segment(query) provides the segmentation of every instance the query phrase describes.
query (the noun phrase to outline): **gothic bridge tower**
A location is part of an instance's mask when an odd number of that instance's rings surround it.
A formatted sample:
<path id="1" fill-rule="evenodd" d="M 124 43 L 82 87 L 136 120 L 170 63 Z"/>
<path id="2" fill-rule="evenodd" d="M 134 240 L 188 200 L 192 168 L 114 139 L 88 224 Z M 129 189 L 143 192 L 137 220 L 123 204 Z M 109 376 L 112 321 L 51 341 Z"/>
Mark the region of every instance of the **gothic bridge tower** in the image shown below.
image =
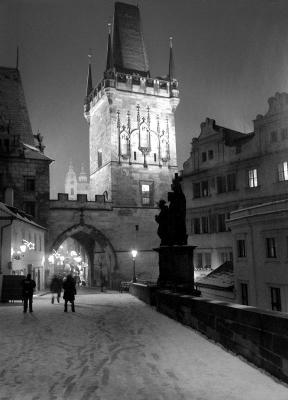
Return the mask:
<path id="1" fill-rule="evenodd" d="M 89 61 L 87 84 L 87 90 L 84 107 L 84 115 L 89 125 L 91 198 L 96 194 L 105 194 L 107 199 L 112 202 L 113 206 L 154 207 L 156 202 L 167 196 L 173 176 L 177 170 L 176 139 L 174 114 L 179 102 L 178 82 L 175 78 L 172 44 L 172 38 L 170 38 L 170 49 L 168 75 L 163 78 L 154 78 L 150 76 L 149 64 L 142 31 L 139 8 L 134 5 L 116 2 L 114 11 L 113 30 L 109 24 L 106 68 L 103 77 L 97 85 L 93 88 L 91 69 L 91 57 Z"/>

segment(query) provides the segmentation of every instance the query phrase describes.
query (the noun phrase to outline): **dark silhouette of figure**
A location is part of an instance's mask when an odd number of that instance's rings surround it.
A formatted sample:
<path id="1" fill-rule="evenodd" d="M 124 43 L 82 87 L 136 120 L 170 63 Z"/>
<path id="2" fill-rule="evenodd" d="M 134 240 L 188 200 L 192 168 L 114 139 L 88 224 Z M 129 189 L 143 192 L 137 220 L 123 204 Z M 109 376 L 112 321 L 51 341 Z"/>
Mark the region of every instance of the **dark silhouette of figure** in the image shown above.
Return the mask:
<path id="1" fill-rule="evenodd" d="M 169 245 L 169 233 L 168 229 L 169 223 L 169 214 L 168 207 L 165 200 L 160 200 L 158 204 L 159 210 L 160 208 L 160 212 L 159 214 L 155 216 L 155 221 L 159 224 L 158 228 L 157 233 L 161 240 L 160 246 Z"/>
<path id="2" fill-rule="evenodd" d="M 62 287 L 62 279 L 56 275 L 54 275 L 51 281 L 50 288 L 51 294 L 52 292 L 52 296 L 51 301 L 53 305 L 54 301 L 54 295 L 56 292 L 57 297 L 57 301 L 58 303 L 60 302 Z"/>
<path id="3" fill-rule="evenodd" d="M 66 279 L 63 283 L 64 294 L 63 297 L 65 301 L 64 309 L 64 313 L 68 311 L 67 306 L 69 301 L 71 304 L 72 313 L 73 312 L 75 312 L 75 303 L 74 305 L 75 298 L 75 294 L 77 294 L 76 290 L 76 286 L 74 278 L 69 274 Z"/>
<path id="4" fill-rule="evenodd" d="M 21 282 L 22 288 L 22 295 L 24 303 L 24 308 L 23 312 L 25 313 L 27 312 L 28 304 L 29 302 L 29 312 L 33 312 L 32 306 L 33 300 L 33 293 L 36 286 L 35 280 L 31 279 L 31 275 L 32 274 L 28 273 L 26 278 Z"/>
<path id="5" fill-rule="evenodd" d="M 181 187 L 180 180 L 177 173 L 172 181 L 171 188 L 174 192 L 168 192 L 169 210 L 168 208 L 169 220 L 169 225 L 168 232 L 170 245 L 187 245 L 186 220 L 186 199 Z"/>

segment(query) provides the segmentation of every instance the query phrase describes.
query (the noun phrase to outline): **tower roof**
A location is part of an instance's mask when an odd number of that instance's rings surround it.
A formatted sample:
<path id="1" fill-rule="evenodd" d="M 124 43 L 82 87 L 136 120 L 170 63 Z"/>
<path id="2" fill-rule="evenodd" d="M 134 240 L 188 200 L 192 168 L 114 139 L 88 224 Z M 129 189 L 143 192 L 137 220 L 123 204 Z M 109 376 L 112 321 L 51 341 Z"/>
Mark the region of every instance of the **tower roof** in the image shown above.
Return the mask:
<path id="1" fill-rule="evenodd" d="M 0 129 L 4 122 L 8 124 L 9 133 L 12 135 L 19 136 L 21 141 L 29 145 L 34 146 L 34 139 L 31 126 L 23 89 L 20 73 L 17 68 L 0 67 L 0 91 L 1 95 L 0 114 Z"/>
<path id="2" fill-rule="evenodd" d="M 143 76 L 149 76 L 149 64 L 144 42 L 141 24 L 140 13 L 138 6 L 119 2 L 115 3 L 113 34 L 113 51 L 114 65 L 117 72 L 137 73 Z"/>

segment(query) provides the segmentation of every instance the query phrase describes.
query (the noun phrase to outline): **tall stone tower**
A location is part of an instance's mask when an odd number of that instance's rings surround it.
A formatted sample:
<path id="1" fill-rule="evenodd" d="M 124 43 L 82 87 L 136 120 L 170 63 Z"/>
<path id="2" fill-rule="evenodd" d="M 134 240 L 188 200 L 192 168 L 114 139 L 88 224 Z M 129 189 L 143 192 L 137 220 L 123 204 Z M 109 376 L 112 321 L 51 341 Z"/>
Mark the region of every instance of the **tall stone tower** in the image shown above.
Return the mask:
<path id="1" fill-rule="evenodd" d="M 175 78 L 172 44 L 172 38 L 170 38 L 170 49 L 168 75 L 163 78 L 152 78 L 142 32 L 139 8 L 134 5 L 116 2 L 114 14 L 113 32 L 109 24 L 106 67 L 103 77 L 97 85 L 93 88 L 91 68 L 91 57 L 89 61 L 87 84 L 87 89 L 84 107 L 84 114 L 89 126 L 90 156 L 90 178 L 91 198 L 96 194 L 105 194 L 106 198 L 116 206 L 153 207 L 160 198 L 165 198 L 170 187 L 171 181 L 177 169 L 175 126 L 174 114 L 179 102 L 178 82 Z"/>

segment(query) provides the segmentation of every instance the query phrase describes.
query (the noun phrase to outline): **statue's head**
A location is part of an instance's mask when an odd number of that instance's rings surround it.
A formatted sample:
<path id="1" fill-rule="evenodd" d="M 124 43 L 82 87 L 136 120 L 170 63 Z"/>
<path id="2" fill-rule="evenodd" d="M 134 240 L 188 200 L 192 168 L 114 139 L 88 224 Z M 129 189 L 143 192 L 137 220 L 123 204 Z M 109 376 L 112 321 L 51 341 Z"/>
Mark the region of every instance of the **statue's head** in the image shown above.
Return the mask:
<path id="1" fill-rule="evenodd" d="M 158 205 L 159 209 L 163 209 L 165 207 L 166 201 L 162 199 L 158 202 Z"/>

